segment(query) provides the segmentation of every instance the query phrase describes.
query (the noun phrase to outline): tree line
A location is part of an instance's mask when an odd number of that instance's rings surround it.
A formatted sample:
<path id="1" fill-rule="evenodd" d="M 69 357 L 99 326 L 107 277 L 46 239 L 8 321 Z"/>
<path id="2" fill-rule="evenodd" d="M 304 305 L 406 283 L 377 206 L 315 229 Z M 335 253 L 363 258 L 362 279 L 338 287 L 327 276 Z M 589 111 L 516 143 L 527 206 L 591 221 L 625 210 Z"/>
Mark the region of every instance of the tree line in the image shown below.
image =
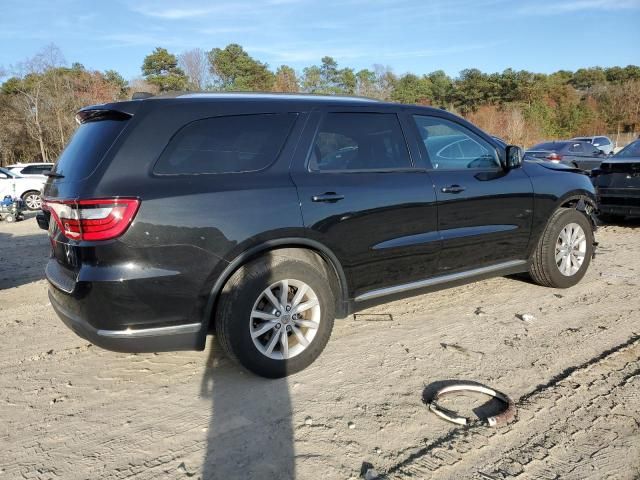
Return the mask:
<path id="1" fill-rule="evenodd" d="M 193 49 L 177 55 L 159 47 L 144 58 L 141 68 L 142 77 L 126 81 L 116 70 L 98 71 L 90 70 L 78 63 L 67 65 L 59 49 L 52 44 L 7 72 L 0 71 L 0 78 L 6 78 L 0 89 L 0 164 L 4 165 L 20 161 L 55 160 L 76 128 L 74 113 L 85 105 L 128 99 L 136 91 L 155 93 L 186 90 L 227 91 L 298 92 L 335 95 L 358 95 L 389 101 L 440 107 L 462 115 L 486 130 L 510 142 L 527 146 L 540 140 L 582 135 L 636 131 L 640 126 L 640 66 L 602 68 L 598 67 L 582 68 L 574 72 L 562 70 L 549 74 L 507 69 L 499 73 L 486 73 L 474 68 L 462 70 L 454 79 L 440 69 L 427 74 L 406 73 L 399 75 L 383 65 L 358 70 L 341 66 L 330 56 L 323 57 L 318 65 L 311 65 L 299 71 L 285 64 L 274 69 L 252 57 L 239 44 L 230 44 L 223 48 Z"/>

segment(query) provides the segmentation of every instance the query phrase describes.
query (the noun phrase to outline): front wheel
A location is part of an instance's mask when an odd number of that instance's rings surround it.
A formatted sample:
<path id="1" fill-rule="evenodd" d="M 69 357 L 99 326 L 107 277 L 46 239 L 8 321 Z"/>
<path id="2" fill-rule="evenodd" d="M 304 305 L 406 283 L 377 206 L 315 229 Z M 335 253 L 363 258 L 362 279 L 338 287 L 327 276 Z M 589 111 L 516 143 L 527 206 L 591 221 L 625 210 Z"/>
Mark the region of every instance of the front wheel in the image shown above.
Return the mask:
<path id="1" fill-rule="evenodd" d="M 226 353 L 250 371 L 267 378 L 278 378 L 300 371 L 312 363 L 321 353 L 329 339 L 333 326 L 335 311 L 335 302 L 332 290 L 321 266 L 310 260 L 280 256 L 276 251 L 249 263 L 234 273 L 223 289 L 217 307 L 215 324 L 217 337 Z"/>
<path id="2" fill-rule="evenodd" d="M 23 194 L 22 199 L 29 210 L 33 211 L 41 209 L 42 203 L 41 196 L 39 192 L 35 191 L 30 191 Z"/>
<path id="3" fill-rule="evenodd" d="M 592 226 L 589 219 L 582 213 L 572 208 L 560 208 L 553 215 L 540 239 L 532 259 L 529 272 L 534 282 L 540 285 L 557 288 L 568 288 L 578 283 L 586 273 L 592 257 L 594 240 Z"/>

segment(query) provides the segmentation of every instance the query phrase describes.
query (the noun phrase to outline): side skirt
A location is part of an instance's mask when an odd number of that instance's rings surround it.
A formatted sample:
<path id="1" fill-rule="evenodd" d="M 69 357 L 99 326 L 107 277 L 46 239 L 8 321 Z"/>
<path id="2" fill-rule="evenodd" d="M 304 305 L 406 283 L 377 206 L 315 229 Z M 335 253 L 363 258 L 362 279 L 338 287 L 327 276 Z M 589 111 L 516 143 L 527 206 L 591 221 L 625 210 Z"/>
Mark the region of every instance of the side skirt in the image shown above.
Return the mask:
<path id="1" fill-rule="evenodd" d="M 393 300 L 406 297 L 461 285 L 488 278 L 526 272 L 529 264 L 527 260 L 513 260 L 511 261 L 465 271 L 442 275 L 414 282 L 369 291 L 355 297 L 351 311 L 356 311 Z"/>

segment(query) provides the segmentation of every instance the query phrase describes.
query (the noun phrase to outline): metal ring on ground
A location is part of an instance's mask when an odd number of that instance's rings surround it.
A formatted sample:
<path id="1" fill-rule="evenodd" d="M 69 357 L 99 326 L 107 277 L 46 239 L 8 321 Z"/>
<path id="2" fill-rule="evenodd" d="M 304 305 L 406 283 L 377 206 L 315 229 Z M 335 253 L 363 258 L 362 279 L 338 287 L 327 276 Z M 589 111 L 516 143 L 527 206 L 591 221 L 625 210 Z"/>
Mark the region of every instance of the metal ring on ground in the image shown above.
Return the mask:
<path id="1" fill-rule="evenodd" d="M 500 413 L 480 420 L 479 421 L 493 427 L 499 425 L 505 424 L 514 419 L 516 414 L 516 410 L 514 402 L 506 395 L 499 391 L 474 383 L 461 382 L 448 385 L 436 391 L 430 399 L 426 402 L 432 412 L 444 419 L 460 425 L 468 425 L 474 421 L 470 419 L 459 415 L 457 413 L 442 407 L 436 403 L 439 398 L 445 395 L 462 391 L 469 391 L 481 393 L 496 398 L 501 401 L 506 405 L 506 409 Z"/>

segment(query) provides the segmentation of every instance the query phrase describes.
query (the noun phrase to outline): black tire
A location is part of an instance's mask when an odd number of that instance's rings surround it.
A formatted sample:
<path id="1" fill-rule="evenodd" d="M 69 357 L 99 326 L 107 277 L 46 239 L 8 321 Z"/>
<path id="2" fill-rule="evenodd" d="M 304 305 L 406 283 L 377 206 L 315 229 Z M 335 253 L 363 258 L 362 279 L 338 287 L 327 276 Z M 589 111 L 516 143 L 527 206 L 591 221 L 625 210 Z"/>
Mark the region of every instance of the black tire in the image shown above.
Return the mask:
<path id="1" fill-rule="evenodd" d="M 248 263 L 233 274 L 224 287 L 216 309 L 215 325 L 216 337 L 227 355 L 255 374 L 269 378 L 279 378 L 301 371 L 312 363 L 321 353 L 329 340 L 333 326 L 335 314 L 335 299 L 326 275 L 326 270 L 312 258 L 285 256 L 275 251 Z M 314 337 L 306 348 L 298 354 L 289 359 L 272 359 L 258 350 L 251 337 L 250 324 L 251 312 L 254 305 L 264 290 L 275 283 L 286 278 L 304 282 L 313 290 L 317 296 L 320 309 L 319 327 Z"/>
<path id="2" fill-rule="evenodd" d="M 35 191 L 28 191 L 24 193 L 21 197 L 27 209 L 31 211 L 36 211 L 41 209 L 41 196 L 40 192 L 33 190 Z M 38 206 L 34 206 L 33 202 L 28 197 L 38 197 Z"/>
<path id="3" fill-rule="evenodd" d="M 597 219 L 606 224 L 616 224 L 621 222 L 626 218 L 624 215 L 608 214 L 599 214 Z"/>
<path id="4" fill-rule="evenodd" d="M 591 222 L 583 213 L 571 208 L 560 208 L 553 214 L 540 238 L 530 264 L 529 273 L 532 280 L 539 285 L 556 288 L 568 288 L 578 283 L 586 273 L 593 255 L 593 244 L 594 240 Z M 579 225 L 585 233 L 586 243 L 586 250 L 583 262 L 577 272 L 570 276 L 561 274 L 555 259 L 556 244 L 561 231 L 572 222 Z"/>

